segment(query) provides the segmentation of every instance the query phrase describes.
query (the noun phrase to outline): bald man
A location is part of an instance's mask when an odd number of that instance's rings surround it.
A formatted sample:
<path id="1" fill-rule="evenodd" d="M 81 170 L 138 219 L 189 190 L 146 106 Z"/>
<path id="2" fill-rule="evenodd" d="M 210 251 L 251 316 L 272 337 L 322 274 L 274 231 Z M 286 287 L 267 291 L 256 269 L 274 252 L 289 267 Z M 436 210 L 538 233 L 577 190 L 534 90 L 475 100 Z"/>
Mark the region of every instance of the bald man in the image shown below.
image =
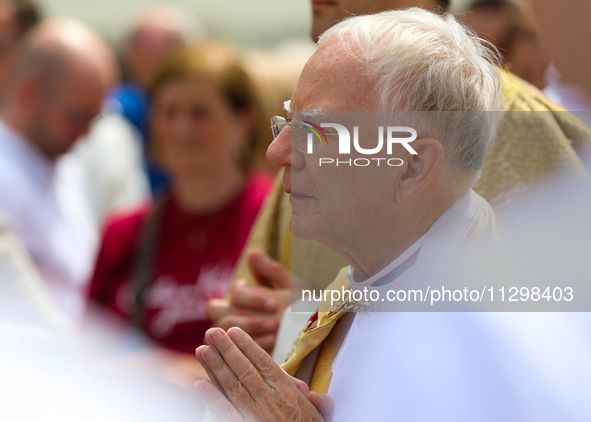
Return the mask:
<path id="1" fill-rule="evenodd" d="M 22 45 L 11 73 L 0 117 L 0 207 L 28 250 L 59 305 L 73 318 L 79 317 L 83 308 L 83 289 L 92 267 L 97 241 L 96 229 L 87 202 L 82 169 L 72 157 L 64 157 L 79 137 L 86 133 L 91 122 L 98 114 L 107 88 L 111 80 L 103 65 L 110 53 L 106 44 L 91 30 L 77 21 L 46 21 L 32 31 Z"/>

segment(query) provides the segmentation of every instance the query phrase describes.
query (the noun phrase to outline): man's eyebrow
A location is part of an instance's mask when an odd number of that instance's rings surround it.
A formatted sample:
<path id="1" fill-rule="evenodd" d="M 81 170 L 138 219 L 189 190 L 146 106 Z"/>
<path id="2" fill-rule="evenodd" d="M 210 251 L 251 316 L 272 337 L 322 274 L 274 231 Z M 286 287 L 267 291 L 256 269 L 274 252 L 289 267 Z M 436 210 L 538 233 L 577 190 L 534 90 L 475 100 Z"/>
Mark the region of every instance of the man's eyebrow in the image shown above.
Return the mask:
<path id="1" fill-rule="evenodd" d="M 314 108 L 316 109 L 308 110 L 303 110 L 298 112 L 302 117 L 307 118 L 324 118 L 328 117 L 328 111 L 322 108 Z"/>
<path id="2" fill-rule="evenodd" d="M 298 111 L 298 114 L 305 118 L 319 118 L 328 116 L 327 112 L 324 108 L 318 107 L 320 108 L 315 108 L 310 110 L 306 110 Z M 286 112 L 291 115 L 293 113 L 291 109 L 291 100 L 288 100 L 283 103 L 283 107 Z"/>

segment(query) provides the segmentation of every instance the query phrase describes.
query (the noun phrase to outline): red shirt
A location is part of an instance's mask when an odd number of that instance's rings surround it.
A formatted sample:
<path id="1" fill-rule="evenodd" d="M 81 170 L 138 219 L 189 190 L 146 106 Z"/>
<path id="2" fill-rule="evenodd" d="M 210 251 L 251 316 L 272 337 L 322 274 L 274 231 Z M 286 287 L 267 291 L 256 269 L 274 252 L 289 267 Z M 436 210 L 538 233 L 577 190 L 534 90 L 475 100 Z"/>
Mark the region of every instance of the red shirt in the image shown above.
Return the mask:
<path id="1" fill-rule="evenodd" d="M 237 260 L 244 246 L 253 223 L 273 182 L 272 178 L 259 173 L 250 177 L 244 190 L 233 201 L 217 212 L 210 214 L 188 214 L 181 210 L 172 195 L 165 196 L 160 218 L 150 271 L 149 283 L 142 298 L 144 306 L 142 328 L 154 340 L 161 345 L 174 350 L 192 353 L 203 341 L 204 333 L 212 325 L 205 312 L 207 301 L 213 298 L 220 298 L 225 295 Z M 133 276 L 145 221 L 153 207 L 144 207 L 139 210 L 112 220 L 105 232 L 90 287 L 90 298 L 130 320 L 133 312 Z"/>

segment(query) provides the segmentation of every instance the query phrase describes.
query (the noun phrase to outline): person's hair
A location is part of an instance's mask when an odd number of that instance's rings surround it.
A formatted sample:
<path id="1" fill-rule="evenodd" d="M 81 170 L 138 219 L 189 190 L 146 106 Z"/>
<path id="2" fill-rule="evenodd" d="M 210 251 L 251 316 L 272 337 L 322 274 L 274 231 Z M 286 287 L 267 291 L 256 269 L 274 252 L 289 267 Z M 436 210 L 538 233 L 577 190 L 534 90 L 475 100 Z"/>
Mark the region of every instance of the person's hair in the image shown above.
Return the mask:
<path id="1" fill-rule="evenodd" d="M 374 86 L 375 103 L 379 111 L 423 111 L 435 113 L 420 113 L 420 120 L 414 128 L 420 133 L 437 137 L 444 147 L 446 165 L 463 177 L 478 177 L 488 146 L 495 139 L 498 114 L 492 111 L 501 110 L 502 102 L 498 70 L 492 63 L 495 59 L 492 54 L 473 33 L 456 21 L 419 8 L 396 10 L 346 19 L 325 32 L 317 42 L 321 46 L 337 38 L 344 51 L 360 62 L 365 75 Z"/>
<path id="2" fill-rule="evenodd" d="M 29 31 L 33 27 L 41 21 L 42 14 L 36 0 L 5 0 L 13 7 L 14 13 L 14 18 L 17 28 L 17 35 L 19 38 Z"/>
<path id="3" fill-rule="evenodd" d="M 260 107 L 256 98 L 251 81 L 243 65 L 242 59 L 235 49 L 225 44 L 218 42 L 206 42 L 195 46 L 183 47 L 174 52 L 159 66 L 149 90 L 150 98 L 154 100 L 159 93 L 169 82 L 186 79 L 206 79 L 212 81 L 224 96 L 235 113 L 247 112 L 252 113 L 252 129 L 247 147 L 241 159 L 241 163 L 246 170 L 250 170 L 255 144 L 260 135 L 261 128 L 257 117 L 260 112 Z"/>

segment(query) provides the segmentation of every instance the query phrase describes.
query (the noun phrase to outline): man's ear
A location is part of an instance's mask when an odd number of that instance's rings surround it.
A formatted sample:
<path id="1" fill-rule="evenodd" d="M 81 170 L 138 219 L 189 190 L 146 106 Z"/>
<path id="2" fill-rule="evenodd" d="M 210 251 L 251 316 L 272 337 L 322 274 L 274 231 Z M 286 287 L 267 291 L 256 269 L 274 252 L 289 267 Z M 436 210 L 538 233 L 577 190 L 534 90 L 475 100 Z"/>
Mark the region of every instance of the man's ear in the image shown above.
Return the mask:
<path id="1" fill-rule="evenodd" d="M 442 145 L 438 140 L 431 138 L 421 138 L 412 142 L 412 147 L 418 154 L 410 154 L 405 149 L 405 155 L 402 159 L 404 160 L 403 171 L 397 182 L 396 198 L 396 202 L 402 205 L 406 203 L 423 190 L 436 174 L 442 164 L 444 156 L 444 151 Z"/>

